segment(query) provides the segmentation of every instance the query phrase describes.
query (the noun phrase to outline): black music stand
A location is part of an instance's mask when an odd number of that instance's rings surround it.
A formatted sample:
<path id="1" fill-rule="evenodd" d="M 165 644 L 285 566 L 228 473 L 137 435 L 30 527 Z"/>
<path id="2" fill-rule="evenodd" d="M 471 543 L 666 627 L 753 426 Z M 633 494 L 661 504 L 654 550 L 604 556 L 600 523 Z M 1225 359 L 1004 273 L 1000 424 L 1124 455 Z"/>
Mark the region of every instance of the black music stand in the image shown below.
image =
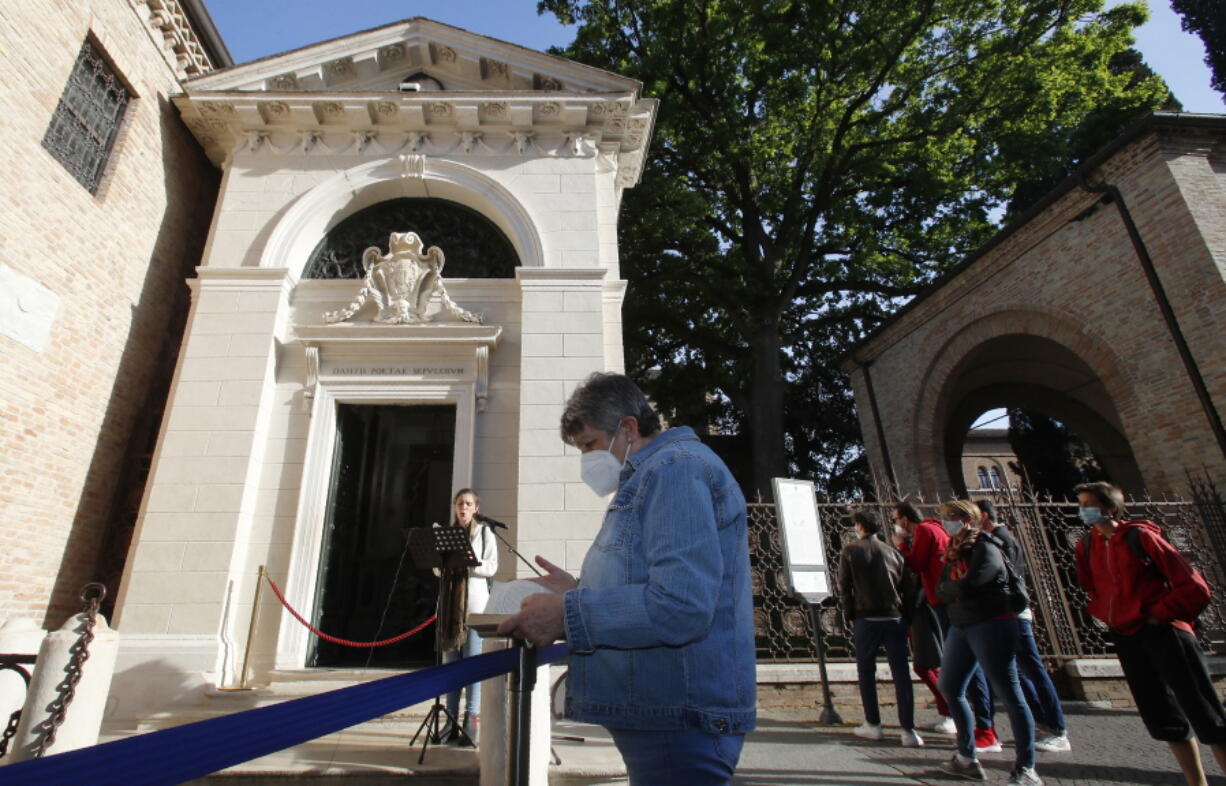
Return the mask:
<path id="1" fill-rule="evenodd" d="M 450 620 L 454 610 L 450 608 L 450 599 L 447 590 L 448 578 L 455 580 L 466 580 L 468 567 L 481 564 L 472 549 L 466 527 L 451 526 L 447 527 L 417 528 L 409 533 L 410 554 L 416 567 L 421 570 L 436 568 L 440 570 L 440 590 L 437 603 L 436 644 L 436 666 L 441 664 L 442 654 L 441 638 L 444 621 Z M 410 742 L 410 746 L 415 745 L 418 737 L 425 733 L 418 763 L 423 763 L 429 745 L 442 743 L 441 732 L 444 728 L 455 728 L 468 747 L 476 747 L 458 721 L 443 704 L 441 696 L 436 696 L 433 706 Z M 446 718 L 447 726 L 443 725 L 442 718 Z"/>

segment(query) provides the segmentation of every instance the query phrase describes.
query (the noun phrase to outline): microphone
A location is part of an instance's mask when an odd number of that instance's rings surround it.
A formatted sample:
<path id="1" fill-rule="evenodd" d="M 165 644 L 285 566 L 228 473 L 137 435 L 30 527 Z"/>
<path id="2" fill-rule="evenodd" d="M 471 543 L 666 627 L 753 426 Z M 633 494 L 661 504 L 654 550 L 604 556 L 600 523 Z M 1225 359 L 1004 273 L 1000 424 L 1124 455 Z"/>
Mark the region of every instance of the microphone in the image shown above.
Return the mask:
<path id="1" fill-rule="evenodd" d="M 474 515 L 474 519 L 484 524 L 497 528 L 509 530 L 509 526 L 501 522 L 479 513 Z"/>

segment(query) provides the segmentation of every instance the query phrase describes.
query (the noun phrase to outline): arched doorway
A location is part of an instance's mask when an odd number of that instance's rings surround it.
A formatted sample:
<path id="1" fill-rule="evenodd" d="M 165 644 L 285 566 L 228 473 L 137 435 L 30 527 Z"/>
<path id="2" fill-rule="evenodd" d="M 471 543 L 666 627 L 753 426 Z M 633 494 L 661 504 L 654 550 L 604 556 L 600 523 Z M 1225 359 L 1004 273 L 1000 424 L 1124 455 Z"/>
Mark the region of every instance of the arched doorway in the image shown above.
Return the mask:
<path id="1" fill-rule="evenodd" d="M 969 351 L 946 378 L 943 394 L 943 459 L 948 478 L 957 493 L 966 493 L 962 467 L 963 446 L 970 426 L 985 409 L 1017 408 L 1038 412 L 1060 422 L 1084 440 L 1109 476 L 1131 494 L 1142 494 L 1145 486 L 1115 404 L 1102 380 L 1081 357 L 1055 340 L 1028 334 L 1007 334 L 988 339 Z"/>
<path id="2" fill-rule="evenodd" d="M 303 569 L 312 573 L 311 618 L 317 627 L 354 641 L 371 641 L 415 627 L 436 608 L 437 580 L 413 562 L 409 549 L 410 533 L 450 520 L 451 495 L 472 475 L 472 443 L 476 425 L 469 386 L 480 349 L 457 347 L 453 329 L 499 331 L 499 327 L 448 324 L 445 317 L 438 322 L 364 330 L 360 318 L 348 326 L 295 325 L 299 337 L 324 345 L 319 351 L 319 395 L 327 400 L 311 419 L 309 445 L 319 445 L 311 470 L 314 480 L 302 484 L 312 502 L 299 535 L 318 556 L 302 558 Z M 373 246 L 386 252 L 391 233 L 416 232 L 427 248 L 438 247 L 445 253 L 444 279 L 502 279 L 511 287 L 520 259 L 507 235 L 485 214 L 460 202 L 434 197 L 396 197 L 365 206 L 338 220 L 315 245 L 304 266 L 298 293 L 344 291 L 344 280 L 364 278 L 363 252 Z M 430 636 L 420 636 L 370 652 L 312 640 L 304 655 L 307 667 L 412 667 L 434 663 L 435 647 Z"/>

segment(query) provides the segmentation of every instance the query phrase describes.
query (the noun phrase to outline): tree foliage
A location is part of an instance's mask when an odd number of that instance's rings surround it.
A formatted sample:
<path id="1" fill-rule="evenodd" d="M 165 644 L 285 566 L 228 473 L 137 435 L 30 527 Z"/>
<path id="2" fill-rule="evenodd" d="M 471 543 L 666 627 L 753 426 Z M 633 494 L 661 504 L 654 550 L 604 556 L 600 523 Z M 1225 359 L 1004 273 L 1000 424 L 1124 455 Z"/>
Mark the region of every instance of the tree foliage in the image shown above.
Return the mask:
<path id="1" fill-rule="evenodd" d="M 644 181 L 624 196 L 620 243 L 623 276 L 631 283 L 624 311 L 629 369 L 676 423 L 740 434 L 753 476 L 742 481 L 766 495 L 772 475 L 812 476 L 831 493 L 862 486 L 863 463 L 852 397 L 836 361 L 895 307 L 992 234 L 995 220 L 1022 183 L 1045 177 L 1072 158 L 1069 133 L 1101 106 L 1157 107 L 1168 94 L 1159 80 L 1112 72 L 1110 62 L 1131 45 L 1130 30 L 1145 17 L 1141 6 L 1124 5 L 1102 13 L 1100 0 L 919 0 L 897 3 L 862 0 L 543 0 L 539 7 L 578 27 L 576 39 L 561 55 L 640 79 L 646 94 L 662 100 Z"/>
<path id="2" fill-rule="evenodd" d="M 1008 439 L 1018 461 L 1010 462 L 1012 469 L 1024 478 L 1030 487 L 1042 496 L 1049 496 L 1056 499 L 1073 499 L 1073 488 L 1080 483 L 1110 479 L 1085 442 L 1065 426 L 1043 414 L 1011 407 L 1008 411 L 1009 420 Z"/>
<path id="3" fill-rule="evenodd" d="M 1211 72 L 1211 86 L 1226 98 L 1226 11 L 1223 7 L 1222 0 L 1171 0 L 1171 6 L 1182 18 L 1182 27 L 1185 31 L 1194 33 L 1202 39 L 1206 51 L 1205 62 Z"/>

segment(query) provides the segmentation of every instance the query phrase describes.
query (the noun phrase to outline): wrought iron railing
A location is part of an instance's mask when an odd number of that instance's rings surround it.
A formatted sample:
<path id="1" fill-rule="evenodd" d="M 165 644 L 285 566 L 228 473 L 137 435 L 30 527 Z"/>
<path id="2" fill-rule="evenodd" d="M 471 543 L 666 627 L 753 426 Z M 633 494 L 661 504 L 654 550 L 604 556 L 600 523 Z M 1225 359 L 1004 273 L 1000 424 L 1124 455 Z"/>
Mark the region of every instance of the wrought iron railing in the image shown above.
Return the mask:
<path id="1" fill-rule="evenodd" d="M 1078 517 L 1076 503 L 1046 499 L 1013 489 L 1001 489 L 994 501 L 998 518 L 1009 525 L 1022 543 L 1035 618 L 1034 627 L 1042 652 L 1053 665 L 1075 658 L 1107 657 L 1113 654 L 1103 626 L 1085 611 L 1086 595 L 1076 581 L 1075 548 L 1086 529 Z M 1132 500 L 1127 504 L 1129 519 L 1148 519 L 1160 525 L 1165 535 L 1203 574 L 1216 593 L 1199 620 L 1198 636 L 1208 652 L 1226 654 L 1226 506 L 1214 485 L 1208 481 L 1192 482 L 1189 499 Z M 759 503 L 749 505 L 749 532 L 758 660 L 764 662 L 815 661 L 811 621 L 804 605 L 787 595 L 779 531 L 774 504 Z M 878 517 L 887 531 L 892 503 L 859 503 L 819 503 L 817 507 L 831 579 L 837 574 L 840 551 L 854 536 L 849 515 L 858 509 Z M 823 603 L 822 625 L 827 637 L 827 657 L 831 660 L 853 660 L 849 629 L 835 596 Z M 922 515 L 936 517 L 936 503 L 916 503 Z"/>

